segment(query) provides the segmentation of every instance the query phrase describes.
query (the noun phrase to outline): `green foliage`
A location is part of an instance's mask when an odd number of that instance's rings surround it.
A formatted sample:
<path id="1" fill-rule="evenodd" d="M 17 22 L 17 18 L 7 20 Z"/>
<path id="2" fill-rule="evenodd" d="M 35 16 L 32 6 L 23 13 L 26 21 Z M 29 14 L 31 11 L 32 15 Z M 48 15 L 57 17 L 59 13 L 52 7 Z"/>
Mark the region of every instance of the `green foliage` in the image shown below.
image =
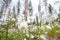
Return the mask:
<path id="1" fill-rule="evenodd" d="M 3 31 L 0 31 L 0 40 L 5 40 L 5 36 L 6 38 L 5 34 L 7 34 Z"/>
<path id="2" fill-rule="evenodd" d="M 58 21 L 60 21 L 60 14 L 58 14 Z"/>
<path id="3" fill-rule="evenodd" d="M 34 18 L 33 24 L 35 24 L 35 20 Z"/>
<path id="4" fill-rule="evenodd" d="M 39 25 L 38 20 L 38 16 L 36 16 L 36 25 Z"/>
<path id="5" fill-rule="evenodd" d="M 2 29 L 4 30 L 0 30 L 0 32 L 1 36 L 0 34 L 1 40 L 8 40 L 8 29 L 15 24 L 15 21 L 9 20 L 3 25 L 2 23 L 0 27 L 2 28 L 0 29 Z M 4 28 L 5 29 L 3 29 L 3 28 Z M 2 38 L 3 37 L 5 38 Z"/>
<path id="6" fill-rule="evenodd" d="M 45 25 L 48 25 L 50 23 L 46 21 Z"/>
<path id="7" fill-rule="evenodd" d="M 49 36 L 54 37 L 58 35 L 60 35 L 60 34 L 57 33 L 60 33 L 59 30 L 60 32 L 60 27 L 54 25 L 51 30 L 48 30 L 47 33 Z"/>
<path id="8" fill-rule="evenodd" d="M 33 35 L 35 40 L 41 40 L 40 36 L 45 34 L 46 31 L 47 33 L 47 34 L 52 36 L 53 35 L 57 34 L 57 30 L 58 32 L 60 29 L 59 27 L 52 24 L 52 26 L 53 26 L 51 30 L 43 31 L 47 29 L 42 30 L 44 29 L 42 29 L 38 28 L 33 31 L 28 30 L 28 32 L 27 34 L 25 30 L 25 33 L 21 31 L 22 32 L 18 31 L 20 32 L 16 32 L 12 31 L 12 32 L 7 34 L 8 38 L 7 36 L 7 40 L 22 40 L 26 39 L 27 40 L 31 40 L 31 35 Z M 5 40 L 6 38 L 6 32 L 0 31 L 0 38 L 1 40 Z M 13 23 L 11 21 L 10 21 L 6 23 L 9 25 L 10 24 L 10 25 L 13 24 L 14 22 Z M 11 23 L 11 24 L 9 23 L 11 22 Z M 2 35 L 3 35 L 3 36 L 2 37 Z M 29 36 L 28 37 L 28 35 L 29 35 Z"/>

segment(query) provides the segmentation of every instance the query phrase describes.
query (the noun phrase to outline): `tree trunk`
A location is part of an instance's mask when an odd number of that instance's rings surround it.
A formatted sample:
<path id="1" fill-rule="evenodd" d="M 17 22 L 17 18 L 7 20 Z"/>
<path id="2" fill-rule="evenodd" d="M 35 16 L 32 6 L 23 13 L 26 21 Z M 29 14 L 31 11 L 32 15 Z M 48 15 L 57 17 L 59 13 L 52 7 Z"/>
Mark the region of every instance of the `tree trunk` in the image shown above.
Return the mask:
<path id="1" fill-rule="evenodd" d="M 27 17 L 28 5 L 28 0 L 25 0 L 25 11 L 24 15 L 25 13 L 24 17 L 25 15 L 25 19 L 27 22 Z"/>

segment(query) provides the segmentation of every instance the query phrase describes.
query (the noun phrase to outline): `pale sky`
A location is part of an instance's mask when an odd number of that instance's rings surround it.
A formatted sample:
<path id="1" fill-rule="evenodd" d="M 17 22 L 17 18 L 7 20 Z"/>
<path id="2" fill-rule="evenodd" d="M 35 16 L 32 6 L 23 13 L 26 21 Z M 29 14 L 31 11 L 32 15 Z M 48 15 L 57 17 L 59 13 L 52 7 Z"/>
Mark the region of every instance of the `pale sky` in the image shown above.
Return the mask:
<path id="1" fill-rule="evenodd" d="M 54 9 L 58 10 L 57 11 L 59 10 L 60 3 L 55 4 L 54 5 L 55 1 L 59 1 L 57 0 L 48 0 L 47 3 L 52 5 Z M 31 0 L 34 12 L 32 13 L 36 13 L 38 10 L 38 6 L 39 0 Z M 10 7 L 16 6 L 18 1 L 19 0 L 12 0 L 12 3 L 11 1 Z M 24 9 L 24 0 L 20 0 L 21 5 L 21 9 L 19 10 L 23 11 Z M 40 0 L 42 5 L 44 5 L 42 1 L 44 0 Z M 2 5 L 0 1 L 0 7 Z M 3 0 L 0 0 L 1 1 Z"/>
<path id="2" fill-rule="evenodd" d="M 33 8 L 33 10 L 37 10 L 37 5 L 38 7 L 39 0 L 31 0 Z M 48 0 L 48 4 L 49 3 L 54 7 L 58 8 L 58 7 L 60 4 L 58 3 L 54 5 L 55 1 L 56 0 Z M 19 0 L 13 0 L 11 3 L 12 6 L 16 5 L 18 1 Z M 20 0 L 22 10 L 21 8 L 22 11 L 24 8 L 23 9 L 24 5 L 24 0 Z M 42 3 L 42 1 L 44 0 L 41 0 L 41 5 Z M 58 6 L 57 7 L 57 5 L 58 5 Z"/>

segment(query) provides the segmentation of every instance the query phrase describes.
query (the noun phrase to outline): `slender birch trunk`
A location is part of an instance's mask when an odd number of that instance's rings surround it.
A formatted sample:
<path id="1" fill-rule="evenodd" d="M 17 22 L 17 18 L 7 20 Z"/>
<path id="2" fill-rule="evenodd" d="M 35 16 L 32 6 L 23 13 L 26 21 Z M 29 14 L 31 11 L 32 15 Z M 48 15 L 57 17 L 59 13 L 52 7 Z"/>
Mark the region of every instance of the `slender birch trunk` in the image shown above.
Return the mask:
<path id="1" fill-rule="evenodd" d="M 27 17 L 28 5 L 28 0 L 25 0 L 25 11 L 24 15 L 25 13 L 24 17 L 25 15 L 25 19 L 27 22 Z"/>

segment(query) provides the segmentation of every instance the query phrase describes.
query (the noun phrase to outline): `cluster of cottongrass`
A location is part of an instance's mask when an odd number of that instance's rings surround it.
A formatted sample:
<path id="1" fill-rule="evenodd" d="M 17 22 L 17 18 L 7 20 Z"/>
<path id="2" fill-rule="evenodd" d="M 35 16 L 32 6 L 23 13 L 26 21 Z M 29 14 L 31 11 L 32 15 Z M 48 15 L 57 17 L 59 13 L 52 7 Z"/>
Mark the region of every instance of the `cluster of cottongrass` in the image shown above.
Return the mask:
<path id="1" fill-rule="evenodd" d="M 24 22 L 21 22 L 21 24 L 18 26 L 18 28 L 13 27 L 12 24 L 14 24 L 14 22 L 11 21 L 8 21 L 5 25 L 0 25 L 0 38 L 1 40 L 55 40 L 55 39 L 57 40 L 59 36 L 60 37 L 60 27 L 58 25 L 56 25 L 56 23 L 53 24 L 51 23 L 51 24 L 50 23 L 46 25 L 46 24 L 42 24 L 42 25 L 36 25 L 37 24 L 29 25 L 24 21 Z M 11 26 L 12 26 L 12 27 Z M 11 28 L 10 27 L 11 27 Z"/>

